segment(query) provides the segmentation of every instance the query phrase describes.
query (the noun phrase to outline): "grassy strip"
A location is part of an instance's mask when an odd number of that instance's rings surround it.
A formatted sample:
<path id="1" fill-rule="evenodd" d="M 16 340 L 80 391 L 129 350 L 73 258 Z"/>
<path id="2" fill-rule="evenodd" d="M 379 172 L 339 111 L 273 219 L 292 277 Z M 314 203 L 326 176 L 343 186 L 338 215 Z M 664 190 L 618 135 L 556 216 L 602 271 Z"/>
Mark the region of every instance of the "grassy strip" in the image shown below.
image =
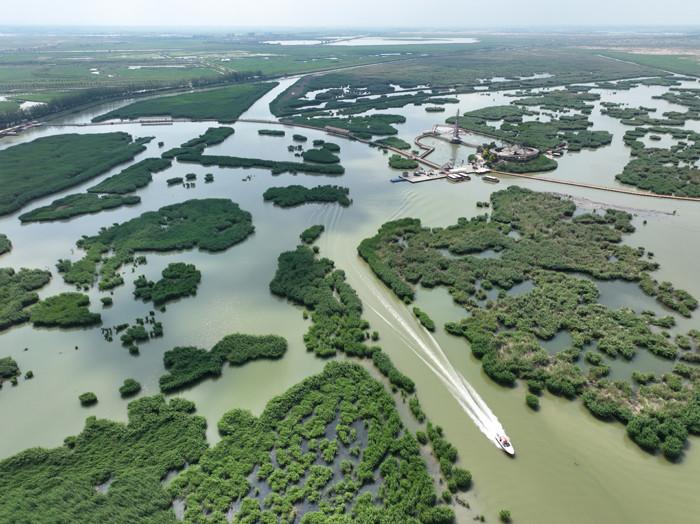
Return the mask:
<path id="1" fill-rule="evenodd" d="M 402 156 L 397 154 L 393 154 L 389 159 L 389 166 L 394 169 L 405 170 L 409 170 L 416 169 L 419 165 L 417 161 L 410 158 L 406 158 Z"/>
<path id="2" fill-rule="evenodd" d="M 237 168 L 259 168 L 270 169 L 272 174 L 293 173 L 303 172 L 309 174 L 336 175 L 342 175 L 345 171 L 341 165 L 335 164 L 316 164 L 269 160 L 250 158 L 227 156 L 204 155 L 190 151 L 177 156 L 179 161 L 184 162 L 198 163 L 204 166 L 210 166 L 215 165 L 220 167 Z"/>
<path id="3" fill-rule="evenodd" d="M 164 96 L 136 102 L 94 118 L 93 122 L 98 122 L 115 119 L 122 119 L 131 120 L 143 117 L 170 116 L 174 118 L 203 119 L 214 119 L 224 122 L 231 122 L 237 119 L 257 100 L 278 84 L 270 81 L 271 83 L 241 84 L 208 90 L 169 96 Z"/>
<path id="4" fill-rule="evenodd" d="M 97 176 L 122 163 L 129 161 L 145 149 L 144 144 L 151 139 L 141 139 L 134 141 L 129 134 L 121 132 L 100 134 L 66 134 L 44 137 L 8 148 L 0 151 L 0 215 L 7 214 L 17 210 L 33 200 L 71 187 Z"/>
<path id="5" fill-rule="evenodd" d="M 117 174 L 107 178 L 98 184 L 87 189 L 88 193 L 121 194 L 130 193 L 147 186 L 152 180 L 152 174 L 169 168 L 172 164 L 171 160 L 156 158 L 147 158 L 125 169 Z"/>
<path id="6" fill-rule="evenodd" d="M 114 209 L 126 205 L 135 205 L 141 202 L 140 197 L 131 195 L 124 196 L 120 195 L 109 195 L 101 196 L 91 193 L 80 193 L 66 196 L 53 202 L 49 205 L 34 209 L 19 216 L 19 220 L 23 223 L 57 221 L 84 215 L 98 213 L 105 210 Z"/>
<path id="7" fill-rule="evenodd" d="M 284 187 L 269 187 L 263 194 L 264 201 L 272 201 L 275 205 L 286 208 L 301 205 L 307 203 L 327 203 L 336 202 L 344 207 L 349 206 L 352 202 L 348 196 L 350 190 L 345 187 L 329 185 L 317 186 L 310 189 L 300 185 L 291 185 Z"/>

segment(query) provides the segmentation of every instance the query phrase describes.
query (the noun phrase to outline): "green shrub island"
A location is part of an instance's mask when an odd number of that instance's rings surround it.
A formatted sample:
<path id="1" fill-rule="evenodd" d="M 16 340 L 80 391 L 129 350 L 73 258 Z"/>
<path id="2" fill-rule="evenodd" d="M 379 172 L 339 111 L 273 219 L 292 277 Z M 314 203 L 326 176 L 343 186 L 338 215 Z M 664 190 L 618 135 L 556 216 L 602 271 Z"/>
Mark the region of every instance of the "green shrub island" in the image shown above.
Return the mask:
<path id="1" fill-rule="evenodd" d="M 162 272 L 163 279 L 154 282 L 147 280 L 143 275 L 139 276 L 135 282 L 134 297 L 145 301 L 152 301 L 155 306 L 161 306 L 166 303 L 180 298 L 195 295 L 201 279 L 201 273 L 193 264 L 179 263 L 170 263 Z"/>
<path id="2" fill-rule="evenodd" d="M 210 127 L 201 135 L 195 138 L 189 140 L 177 147 L 164 152 L 161 156 L 164 159 L 171 159 L 182 153 L 191 152 L 197 152 L 201 154 L 208 146 L 215 145 L 222 143 L 230 136 L 234 134 L 235 130 L 230 127 L 222 126 L 220 127 Z"/>
<path id="3" fill-rule="evenodd" d="M 0 255 L 6 254 L 6 253 L 10 252 L 12 248 L 12 244 L 9 238 L 4 234 L 0 234 Z"/>
<path id="4" fill-rule="evenodd" d="M 128 167 L 117 174 L 109 177 L 96 185 L 87 189 L 87 193 L 110 194 L 122 195 L 133 192 L 146 186 L 151 183 L 153 174 L 168 169 L 172 164 L 171 160 L 159 158 L 148 158 Z"/>
<path id="5" fill-rule="evenodd" d="M 143 117 L 158 117 L 166 115 L 175 118 L 184 118 L 196 120 L 205 119 L 215 119 L 222 122 L 232 122 L 239 118 L 253 103 L 278 84 L 272 82 L 266 83 L 250 83 L 233 85 L 209 90 L 204 90 L 169 96 L 164 96 L 138 101 L 94 118 L 93 122 L 98 122 L 115 119 L 133 120 Z"/>
<path id="6" fill-rule="evenodd" d="M 431 332 L 435 331 L 435 324 L 433 320 L 429 316 L 426 312 L 417 307 L 413 307 L 413 312 L 416 317 L 425 328 Z"/>
<path id="7" fill-rule="evenodd" d="M 300 239 L 306 244 L 311 244 L 316 241 L 325 230 L 325 227 L 322 225 L 314 225 L 304 230 L 300 235 Z"/>
<path id="8" fill-rule="evenodd" d="M 321 148 L 315 149 L 308 149 L 304 151 L 302 155 L 305 162 L 311 162 L 325 164 L 332 164 L 340 162 L 340 158 L 337 156 L 326 147 L 329 144 L 325 144 Z"/>
<path id="9" fill-rule="evenodd" d="M 11 268 L 0 268 L 0 332 L 14 325 L 18 325 L 27 322 L 30 318 L 30 306 L 39 302 L 39 297 L 36 291 L 49 283 L 52 274 L 48 271 L 35 269 L 22 269 L 17 272 Z"/>
<path id="10" fill-rule="evenodd" d="M 282 137 L 286 135 L 286 133 L 284 130 L 276 129 L 259 129 L 258 132 L 259 135 L 264 136 Z"/>
<path id="11" fill-rule="evenodd" d="M 271 201 L 276 205 L 282 207 L 292 207 L 308 203 L 327 203 L 336 202 L 345 208 L 350 205 L 352 201 L 349 197 L 349 189 L 345 187 L 332 185 L 321 185 L 310 188 L 299 185 L 291 185 L 284 187 L 269 187 L 263 194 L 264 201 Z"/>
<path id="12" fill-rule="evenodd" d="M 45 327 L 60 327 L 65 328 L 94 326 L 101 323 L 101 315 L 98 313 L 93 313 L 89 310 L 90 300 L 88 296 L 80 293 L 63 293 L 42 300 L 32 307 L 30 314 L 30 319 L 34 326 Z"/>
<path id="13" fill-rule="evenodd" d="M 273 335 L 258 336 L 241 334 L 233 334 L 225 337 L 220 341 L 209 351 L 193 347 L 178 347 L 164 353 L 164 365 L 169 372 L 159 378 L 161 391 L 167 393 L 195 384 L 205 378 L 220 376 L 224 363 L 228 362 L 232 365 L 240 366 L 250 361 L 260 359 L 280 359 L 287 350 L 287 343 L 284 338 Z"/>
<path id="14" fill-rule="evenodd" d="M 197 247 L 201 250 L 213 252 L 222 251 L 246 239 L 254 230 L 251 214 L 240 209 L 238 205 L 228 199 L 203 199 L 187 201 L 163 207 L 157 211 L 148 212 L 126 222 L 101 229 L 97 235 L 84 237 L 76 243 L 86 254 L 79 261 L 60 260 L 57 267 L 66 282 L 80 286 L 91 286 L 97 278 L 99 264 L 99 288 L 105 290 L 123 284 L 123 278 L 118 272 L 121 266 L 134 260 L 134 253 L 149 251 L 167 252 Z"/>
<path id="15" fill-rule="evenodd" d="M 170 506 L 172 497 L 165 491 L 161 481 L 168 474 L 198 461 L 206 449 L 205 419 L 191 414 L 193 404 L 183 399 L 173 399 L 168 403 L 160 396 L 139 399 L 129 404 L 127 424 L 88 417 L 83 432 L 76 436 L 66 438 L 64 445 L 55 449 L 32 448 L 0 462 L 0 514 L 12 517 L 15 522 L 108 522 L 118 524 L 141 522 L 177 522 Z"/>
<path id="16" fill-rule="evenodd" d="M 94 392 L 87 392 L 79 395 L 79 400 L 82 406 L 88 407 L 93 405 L 97 403 L 98 399 Z"/>
<path id="17" fill-rule="evenodd" d="M 99 134 L 63 134 L 44 137 L 25 143 L 9 147 L 0 151 L 0 215 L 7 214 L 18 210 L 31 201 L 69 188 L 91 179 L 108 171 L 115 166 L 131 160 L 139 153 L 145 150 L 145 145 L 151 138 L 133 140 L 131 135 L 121 132 Z"/>
<path id="18" fill-rule="evenodd" d="M 667 282 L 657 283 L 649 274 L 659 267 L 645 257 L 644 249 L 623 244 L 623 234 L 633 232 L 630 214 L 613 210 L 574 215 L 575 203 L 554 195 L 513 187 L 491 195 L 492 217 L 481 216 L 444 228 L 424 228 L 418 219 L 403 219 L 384 224 L 376 236 L 363 241 L 357 250 L 375 273 L 399 298 L 412 303 L 416 284 L 426 287 L 446 286 L 454 300 L 470 312 L 470 317 L 446 325 L 447 332 L 468 339 L 473 354 L 481 360 L 485 373 L 496 382 L 510 386 L 523 379 L 532 393 L 544 390 L 569 398 L 581 397 L 585 406 L 598 418 L 624 422 L 632 439 L 647 451 L 661 450 L 670 460 L 679 457 L 688 433 L 700 434 L 699 371 L 681 363 L 670 373 L 637 388 L 625 381 L 612 381 L 604 377 L 610 369 L 594 355 L 586 359 L 592 365 L 587 374 L 577 363 L 584 349 L 591 345 L 607 357 L 632 360 L 638 351 L 648 351 L 663 359 L 675 361 L 684 350 L 654 327 L 668 322 L 651 314 L 639 314 L 628 308 L 612 309 L 600 304 L 596 280 L 620 279 L 637 282 L 642 290 L 679 314 L 690 316 L 697 307 L 696 299 Z M 573 347 L 557 353 L 548 353 L 541 344 L 564 330 L 570 334 Z M 525 281 L 532 285 L 531 290 L 513 295 L 507 291 Z M 500 251 L 498 259 L 473 256 L 487 250 Z M 690 336 L 676 339 L 684 346 L 692 346 Z M 520 239 L 511 238 L 510 232 L 517 231 Z M 499 289 L 497 297 L 487 291 Z"/>
<path id="19" fill-rule="evenodd" d="M 141 391 L 141 384 L 133 378 L 128 378 L 124 380 L 123 385 L 119 387 L 119 392 L 122 397 L 129 397 L 133 396 L 137 394 Z"/>
<path id="20" fill-rule="evenodd" d="M 419 165 L 417 161 L 413 159 L 404 157 L 398 154 L 394 154 L 389 157 L 389 166 L 394 169 L 405 170 L 412 170 L 418 168 Z"/>
<path id="21" fill-rule="evenodd" d="M 87 214 L 93 214 L 127 205 L 135 205 L 141 202 L 140 197 L 132 195 L 106 195 L 102 196 L 92 193 L 82 193 L 71 195 L 58 199 L 46 206 L 40 207 L 19 216 L 19 220 L 24 223 L 63 220 Z"/>
<path id="22" fill-rule="evenodd" d="M 21 374 L 20 369 L 17 363 L 13 358 L 9 357 L 0 358 L 0 389 L 2 386 L 3 382 L 8 380 L 12 381 L 17 379 Z"/>
<path id="23" fill-rule="evenodd" d="M 403 150 L 407 150 L 411 149 L 411 144 L 397 137 L 393 136 L 378 140 L 373 143 L 383 146 L 389 146 L 394 148 Z"/>

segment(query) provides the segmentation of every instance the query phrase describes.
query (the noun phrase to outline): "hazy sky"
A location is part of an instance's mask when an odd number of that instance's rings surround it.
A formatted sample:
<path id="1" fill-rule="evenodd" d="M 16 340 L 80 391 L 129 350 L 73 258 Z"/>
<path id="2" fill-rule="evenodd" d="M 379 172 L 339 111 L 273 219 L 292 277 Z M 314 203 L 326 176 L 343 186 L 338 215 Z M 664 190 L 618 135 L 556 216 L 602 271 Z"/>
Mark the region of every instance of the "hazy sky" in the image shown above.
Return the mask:
<path id="1" fill-rule="evenodd" d="M 457 27 L 475 31 L 480 27 L 544 25 L 679 25 L 700 24 L 700 0 L 501 0 L 489 2 L 473 0 L 252 0 L 23 0 L 19 1 L 3 0 L 4 8 L 0 6 L 0 25 L 96 25 L 119 26 L 130 25 L 167 26 L 253 26 L 356 27 L 366 26 L 427 28 L 432 27 Z"/>

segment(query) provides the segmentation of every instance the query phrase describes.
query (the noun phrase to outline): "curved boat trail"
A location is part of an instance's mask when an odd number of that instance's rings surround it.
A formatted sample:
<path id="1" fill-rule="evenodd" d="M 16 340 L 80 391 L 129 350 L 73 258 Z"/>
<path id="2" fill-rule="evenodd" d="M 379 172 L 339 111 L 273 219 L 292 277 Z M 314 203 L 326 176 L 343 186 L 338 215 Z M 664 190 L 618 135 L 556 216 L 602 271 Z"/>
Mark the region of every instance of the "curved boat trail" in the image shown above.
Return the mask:
<path id="1" fill-rule="evenodd" d="M 496 416 L 462 374 L 457 371 L 451 363 L 438 342 L 426 329 L 420 328 L 422 332 L 418 332 L 415 326 L 408 322 L 376 288 L 376 283 L 369 281 L 367 277 L 360 273 L 360 278 L 363 279 L 384 310 L 385 314 L 370 304 L 370 309 L 382 319 L 390 328 L 396 332 L 406 345 L 445 385 L 452 395 L 476 426 L 489 440 L 494 446 L 499 447 L 496 441 L 496 436 L 506 434 L 505 430 Z"/>

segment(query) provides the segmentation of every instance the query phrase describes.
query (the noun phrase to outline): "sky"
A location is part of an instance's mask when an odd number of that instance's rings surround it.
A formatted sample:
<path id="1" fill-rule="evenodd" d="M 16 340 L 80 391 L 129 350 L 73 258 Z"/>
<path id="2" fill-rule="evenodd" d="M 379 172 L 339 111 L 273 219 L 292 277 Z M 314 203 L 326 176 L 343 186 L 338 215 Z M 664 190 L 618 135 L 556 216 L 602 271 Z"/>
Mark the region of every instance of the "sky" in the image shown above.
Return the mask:
<path id="1" fill-rule="evenodd" d="M 487 27 L 633 25 L 677 25 L 700 24 L 700 0 L 500 0 L 493 2 L 470 0 L 168 0 L 24 0 L 17 2 L 2 0 L 6 7 L 0 6 L 0 25 L 165 26 L 288 27 L 402 27 L 424 29 L 447 27 L 472 31 Z"/>

